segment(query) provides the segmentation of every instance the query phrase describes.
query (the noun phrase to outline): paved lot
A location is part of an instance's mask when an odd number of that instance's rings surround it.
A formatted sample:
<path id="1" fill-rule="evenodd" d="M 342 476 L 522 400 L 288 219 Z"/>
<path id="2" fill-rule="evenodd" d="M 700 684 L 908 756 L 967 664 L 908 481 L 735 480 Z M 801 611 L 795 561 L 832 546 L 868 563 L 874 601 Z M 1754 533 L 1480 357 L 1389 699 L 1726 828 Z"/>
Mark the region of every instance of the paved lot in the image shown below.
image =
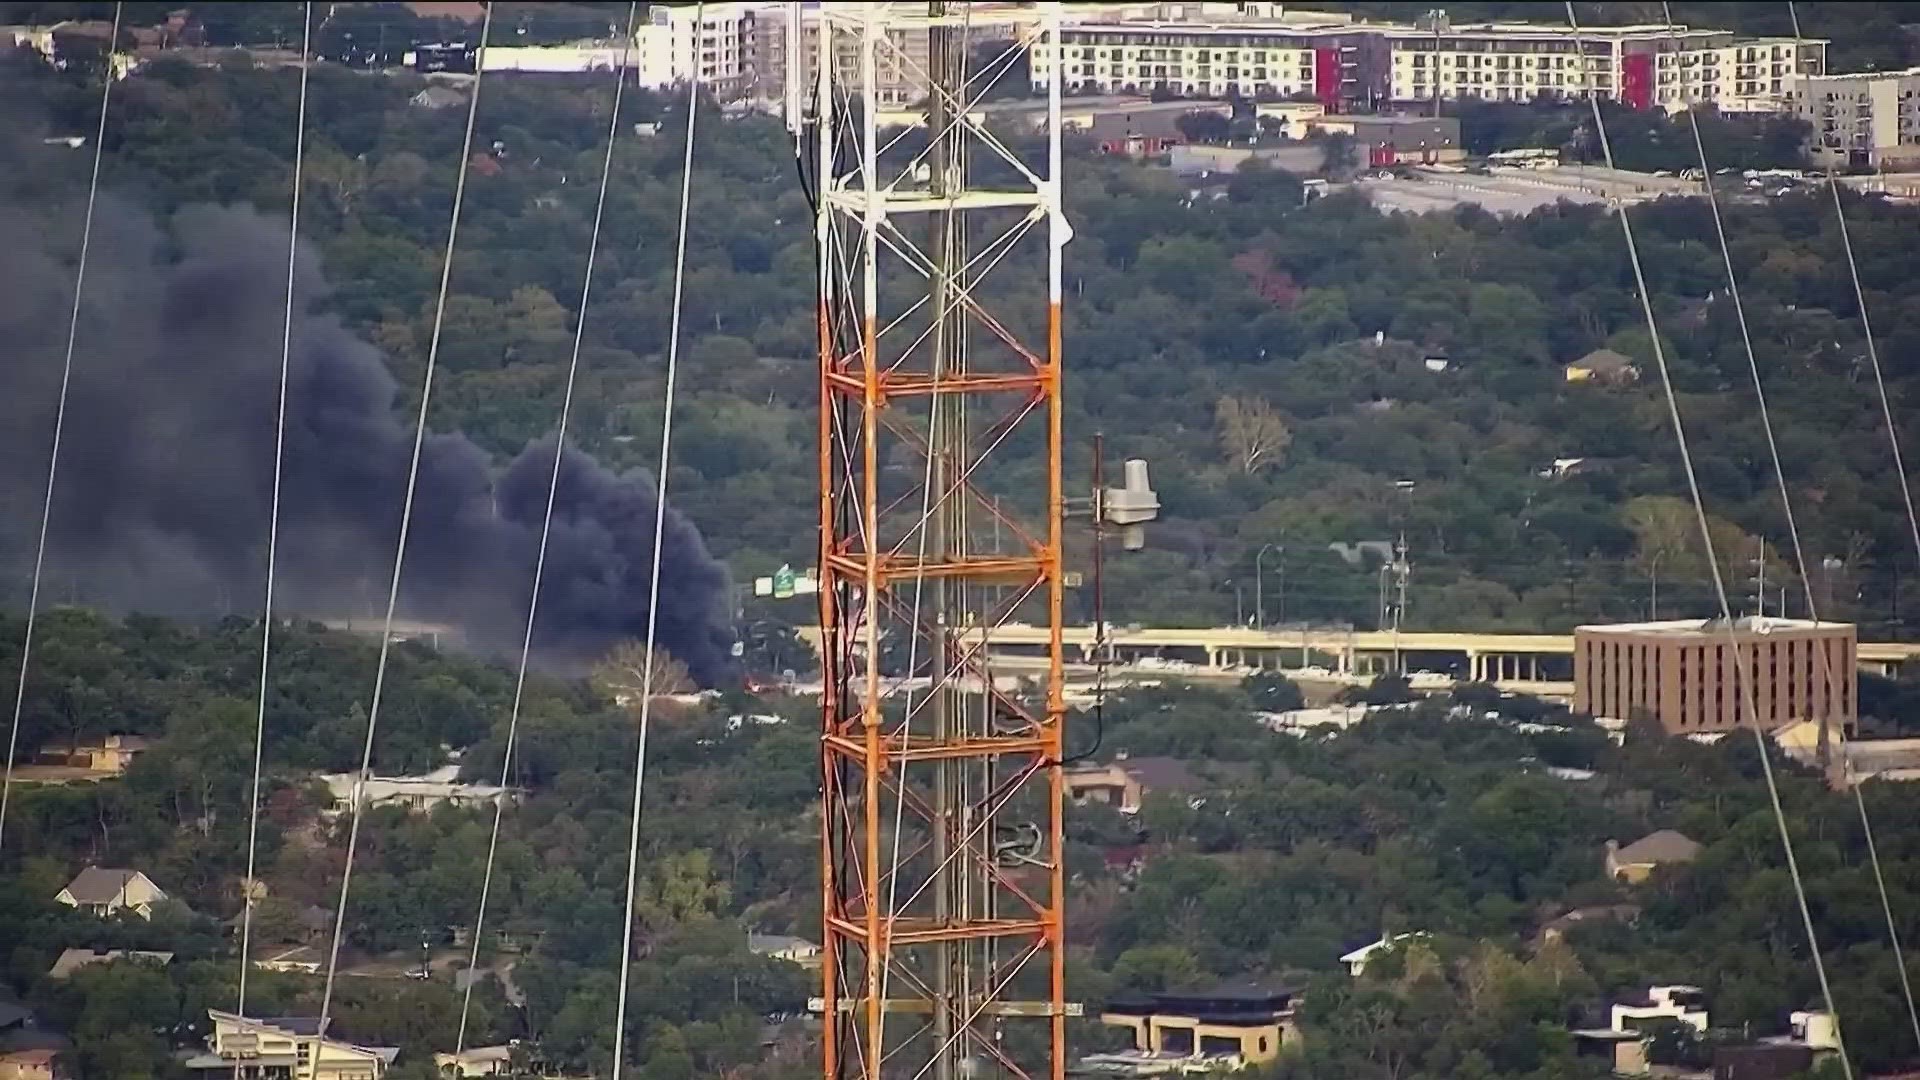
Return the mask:
<path id="1" fill-rule="evenodd" d="M 1582 204 L 1615 201 L 1630 204 L 1670 194 L 1698 194 L 1699 184 L 1672 178 L 1591 167 L 1570 167 L 1555 170 L 1503 171 L 1485 175 L 1421 171 L 1412 179 L 1362 179 L 1354 187 L 1382 209 L 1417 213 L 1448 209 L 1461 204 L 1477 204 L 1496 214 L 1525 214 L 1563 199 Z"/>

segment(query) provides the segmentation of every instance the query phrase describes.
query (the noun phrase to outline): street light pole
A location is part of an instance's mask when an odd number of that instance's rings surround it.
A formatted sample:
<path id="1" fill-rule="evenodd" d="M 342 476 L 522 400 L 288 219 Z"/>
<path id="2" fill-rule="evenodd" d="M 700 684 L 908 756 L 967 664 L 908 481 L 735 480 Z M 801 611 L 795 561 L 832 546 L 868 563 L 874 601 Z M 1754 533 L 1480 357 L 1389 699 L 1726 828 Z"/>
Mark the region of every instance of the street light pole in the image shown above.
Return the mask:
<path id="1" fill-rule="evenodd" d="M 1256 624 L 1263 629 L 1268 625 L 1264 613 L 1264 582 L 1262 561 L 1267 552 L 1275 549 L 1284 560 L 1284 545 L 1265 543 L 1256 554 Z M 1284 590 L 1284 563 L 1282 562 L 1280 570 L 1281 574 L 1282 590 Z M 1284 591 L 1282 591 L 1281 610 L 1284 611 Z"/>

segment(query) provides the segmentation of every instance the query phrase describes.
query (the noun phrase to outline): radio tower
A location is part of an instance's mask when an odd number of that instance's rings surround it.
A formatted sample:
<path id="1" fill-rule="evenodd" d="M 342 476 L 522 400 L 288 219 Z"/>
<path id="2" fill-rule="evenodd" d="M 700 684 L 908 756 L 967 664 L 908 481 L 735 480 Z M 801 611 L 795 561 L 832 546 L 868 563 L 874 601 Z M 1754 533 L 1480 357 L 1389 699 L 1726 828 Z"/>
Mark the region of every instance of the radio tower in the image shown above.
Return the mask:
<path id="1" fill-rule="evenodd" d="M 1059 5 L 820 3 L 803 34 L 796 4 L 789 11 L 788 107 L 816 216 L 819 306 L 822 710 L 823 1065 L 826 1078 L 1063 1078 L 1067 1007 L 1063 988 L 1061 250 L 1069 236 L 1060 208 L 1060 82 L 1051 79 L 1045 141 L 1018 153 L 978 122 L 977 105 L 992 83 L 1026 53 L 1039 65 L 1059 57 Z M 993 630 L 1015 615 L 1052 627 L 1037 701 L 996 686 L 984 656 Z M 924 111 L 924 127 L 877 114 L 905 107 Z"/>

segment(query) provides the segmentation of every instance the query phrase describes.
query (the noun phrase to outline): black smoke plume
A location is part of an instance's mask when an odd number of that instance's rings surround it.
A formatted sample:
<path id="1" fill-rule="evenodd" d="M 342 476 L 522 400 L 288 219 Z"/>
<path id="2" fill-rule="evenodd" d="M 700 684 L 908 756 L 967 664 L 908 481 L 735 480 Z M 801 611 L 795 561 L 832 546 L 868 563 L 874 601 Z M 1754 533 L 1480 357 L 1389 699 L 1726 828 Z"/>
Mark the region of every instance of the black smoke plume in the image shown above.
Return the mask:
<path id="1" fill-rule="evenodd" d="M 139 211 L 104 200 L 96 220 L 69 398 L 44 600 L 180 615 L 254 612 L 260 605 L 272 470 L 285 286 L 286 224 L 248 210 L 195 208 L 180 211 L 164 230 Z M 321 617 L 375 618 L 384 610 L 413 440 L 411 415 L 380 353 L 325 314 L 322 270 L 303 244 L 294 326 L 279 556 L 279 611 Z M 400 599 L 404 617 L 455 626 L 475 645 L 516 648 L 520 640 L 552 462 L 552 440 L 532 445 L 496 475 L 487 456 L 460 434 L 429 434 L 423 450 Z M 24 590 L 39 516 L 72 288 L 70 217 L 55 225 L 40 215 L 0 207 L 0 543 L 9 594 Z M 551 658 L 585 658 L 645 629 L 655 510 L 651 476 L 614 474 L 584 454 L 568 451 L 562 468 L 535 647 Z M 669 509 L 662 552 L 658 640 L 706 683 L 728 666 L 728 577 L 688 520 Z"/>

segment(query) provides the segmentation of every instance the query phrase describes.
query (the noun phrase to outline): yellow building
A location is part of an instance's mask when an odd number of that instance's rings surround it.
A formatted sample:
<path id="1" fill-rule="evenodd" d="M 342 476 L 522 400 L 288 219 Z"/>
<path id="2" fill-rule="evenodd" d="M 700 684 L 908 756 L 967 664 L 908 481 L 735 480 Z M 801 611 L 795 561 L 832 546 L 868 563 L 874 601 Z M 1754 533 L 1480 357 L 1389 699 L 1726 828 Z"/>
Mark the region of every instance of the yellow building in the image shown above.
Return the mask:
<path id="1" fill-rule="evenodd" d="M 183 1064 L 189 1074 L 215 1080 L 382 1080 L 398 1052 L 395 1048 L 360 1046 L 324 1037 L 317 1017 L 247 1018 L 216 1010 L 207 1011 L 214 1028 L 207 1038 L 208 1052 L 184 1059 Z"/>
<path id="2" fill-rule="evenodd" d="M 1564 373 L 1566 382 L 1627 383 L 1637 381 L 1640 369 L 1627 357 L 1610 349 L 1600 348 L 1565 366 Z"/>
<path id="3" fill-rule="evenodd" d="M 1294 1023 L 1295 990 L 1242 987 L 1186 992 L 1162 992 L 1113 1000 L 1100 1015 L 1101 1022 L 1130 1030 L 1134 1040 L 1130 1051 L 1088 1056 L 1081 1064 L 1090 1071 L 1142 1076 L 1199 1069 L 1232 1071 L 1273 1061 L 1284 1047 L 1299 1038 Z"/>

